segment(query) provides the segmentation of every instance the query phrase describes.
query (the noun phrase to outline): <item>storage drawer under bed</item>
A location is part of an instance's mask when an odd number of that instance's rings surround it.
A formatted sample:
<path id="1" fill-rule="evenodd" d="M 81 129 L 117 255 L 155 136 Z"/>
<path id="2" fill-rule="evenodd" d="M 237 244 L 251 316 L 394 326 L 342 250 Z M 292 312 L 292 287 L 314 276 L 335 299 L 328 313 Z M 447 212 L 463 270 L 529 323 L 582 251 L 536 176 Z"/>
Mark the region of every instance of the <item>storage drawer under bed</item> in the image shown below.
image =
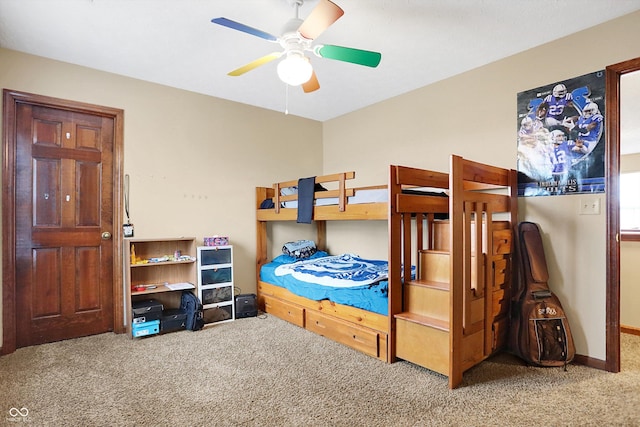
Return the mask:
<path id="1" fill-rule="evenodd" d="M 371 356 L 378 358 L 381 356 L 381 352 L 386 352 L 386 348 L 381 349 L 378 343 L 379 332 L 359 327 L 332 317 L 326 316 L 317 312 L 307 311 L 305 315 L 306 321 L 306 329 L 353 348 Z"/>
<path id="2" fill-rule="evenodd" d="M 290 322 L 300 327 L 305 327 L 305 312 L 304 308 L 267 295 L 261 295 L 264 300 L 265 312 L 272 314 L 282 319 Z"/>

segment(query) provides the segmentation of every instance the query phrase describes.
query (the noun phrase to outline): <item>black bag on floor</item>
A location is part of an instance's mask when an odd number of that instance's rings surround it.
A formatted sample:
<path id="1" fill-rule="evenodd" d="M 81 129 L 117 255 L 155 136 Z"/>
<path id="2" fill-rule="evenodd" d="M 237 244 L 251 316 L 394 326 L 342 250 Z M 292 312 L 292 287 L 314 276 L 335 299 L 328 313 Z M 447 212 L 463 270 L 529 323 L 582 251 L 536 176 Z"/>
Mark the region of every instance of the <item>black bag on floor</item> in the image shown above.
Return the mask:
<path id="1" fill-rule="evenodd" d="M 510 346 L 513 352 L 530 364 L 540 366 L 566 366 L 575 357 L 575 348 L 568 320 L 557 296 L 550 291 L 548 284 L 549 278 L 542 240 L 538 225 L 531 222 L 520 222 L 517 233 L 520 273 L 519 280 L 515 282 L 512 295 L 512 316 Z"/>
<path id="2" fill-rule="evenodd" d="M 181 297 L 181 308 L 186 314 L 186 322 L 185 329 L 195 331 L 202 329 L 204 325 L 203 312 L 203 306 L 198 297 L 191 292 L 187 291 L 183 291 Z"/>

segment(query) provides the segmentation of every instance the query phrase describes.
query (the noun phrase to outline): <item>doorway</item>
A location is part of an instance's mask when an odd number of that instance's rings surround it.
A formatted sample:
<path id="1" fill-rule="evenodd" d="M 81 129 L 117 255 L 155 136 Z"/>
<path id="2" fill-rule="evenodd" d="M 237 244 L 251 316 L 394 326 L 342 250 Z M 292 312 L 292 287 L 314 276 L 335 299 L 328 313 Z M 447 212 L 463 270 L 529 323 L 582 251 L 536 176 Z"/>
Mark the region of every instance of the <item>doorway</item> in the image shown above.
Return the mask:
<path id="1" fill-rule="evenodd" d="M 121 179 L 123 110 L 4 90 L 4 150 L 3 179 L 5 191 L 3 197 L 3 355 L 21 347 L 110 331 L 122 332 L 121 234 L 118 230 L 122 220 L 120 197 Z"/>
<path id="2" fill-rule="evenodd" d="M 607 143 L 606 154 L 607 171 L 606 175 L 607 231 L 607 251 L 608 257 L 606 269 L 606 355 L 605 370 L 612 372 L 620 372 L 620 366 L 620 219 L 619 196 L 620 152 L 620 79 L 622 75 L 640 70 L 640 57 L 606 67 L 606 139 Z"/>
<path id="3" fill-rule="evenodd" d="M 640 256 L 640 190 L 640 70 L 621 75 L 620 106 L 620 224 L 621 231 L 620 244 L 620 317 L 621 333 L 640 335 L 640 290 L 637 286 L 637 279 L 640 275 L 640 265 L 636 264 Z M 620 369 L 624 370 L 625 349 L 622 342 L 621 355 L 623 365 Z"/>

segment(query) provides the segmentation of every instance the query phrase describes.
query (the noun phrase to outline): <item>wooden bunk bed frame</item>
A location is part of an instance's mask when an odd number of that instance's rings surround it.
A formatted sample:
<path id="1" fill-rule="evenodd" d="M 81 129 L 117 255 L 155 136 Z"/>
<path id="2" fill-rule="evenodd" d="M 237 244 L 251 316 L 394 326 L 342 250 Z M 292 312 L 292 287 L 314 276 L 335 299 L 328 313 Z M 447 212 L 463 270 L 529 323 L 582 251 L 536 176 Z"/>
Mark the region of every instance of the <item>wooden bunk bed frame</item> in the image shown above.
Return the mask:
<path id="1" fill-rule="evenodd" d="M 381 203 L 349 204 L 347 199 L 361 189 L 347 187 L 347 181 L 356 177 L 353 172 L 316 177 L 316 183 L 336 183 L 337 189 L 315 193 L 315 198 L 338 198 L 338 205 L 314 206 L 313 219 L 317 229 L 316 246 L 326 251 L 326 221 L 349 220 L 387 220 L 389 252 L 388 316 L 325 300 L 315 301 L 295 295 L 286 289 L 260 280 L 260 268 L 268 261 L 267 225 L 273 221 L 297 221 L 297 209 L 280 207 L 281 202 L 296 199 L 296 195 L 280 196 L 280 188 L 298 185 L 297 180 L 256 188 L 257 250 L 257 292 L 259 309 L 389 363 L 401 358 L 447 376 L 450 389 L 460 385 L 465 371 L 506 346 L 509 326 L 509 294 L 512 272 L 512 231 L 517 219 L 517 171 L 470 161 L 452 154 L 449 174 L 394 165 L 389 166 L 388 201 Z M 404 194 L 403 189 L 417 187 L 439 188 L 448 192 L 449 198 L 429 195 Z M 403 277 L 402 264 L 418 266 L 415 280 Z M 270 197 L 276 207 L 260 210 L 260 204 Z M 436 214 L 449 214 L 449 220 L 435 220 Z"/>

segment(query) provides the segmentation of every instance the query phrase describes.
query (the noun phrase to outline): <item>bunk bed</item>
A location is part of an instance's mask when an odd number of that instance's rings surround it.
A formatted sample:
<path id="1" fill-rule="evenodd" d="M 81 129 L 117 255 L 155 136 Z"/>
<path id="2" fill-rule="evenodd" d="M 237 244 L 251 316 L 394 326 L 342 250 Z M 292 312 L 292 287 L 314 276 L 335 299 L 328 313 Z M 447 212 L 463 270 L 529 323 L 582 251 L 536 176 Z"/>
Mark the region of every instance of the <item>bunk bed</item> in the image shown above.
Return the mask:
<path id="1" fill-rule="evenodd" d="M 283 190 L 299 185 L 297 180 L 277 183 L 270 187 L 256 187 L 257 251 L 256 271 L 258 303 L 261 310 L 389 363 L 402 359 L 448 376 L 449 388 L 460 386 L 465 371 L 506 346 L 509 326 L 509 295 L 512 272 L 512 228 L 517 220 L 517 171 L 471 161 L 452 154 L 449 173 L 393 165 L 389 166 L 388 185 L 353 189 L 346 184 L 356 176 L 351 172 L 314 177 L 315 184 L 331 187 L 325 191 L 313 191 L 312 217 L 317 233 L 315 243 L 319 251 L 326 251 L 327 221 L 373 220 L 386 221 L 388 230 L 388 250 L 386 288 L 386 310 L 373 310 L 333 301 L 330 295 L 312 298 L 295 294 L 284 285 L 274 283 L 273 276 L 265 272 L 283 259 L 269 257 L 268 227 L 275 221 L 298 221 L 298 195 Z M 363 196 L 367 193 L 378 193 L 371 202 Z"/>

